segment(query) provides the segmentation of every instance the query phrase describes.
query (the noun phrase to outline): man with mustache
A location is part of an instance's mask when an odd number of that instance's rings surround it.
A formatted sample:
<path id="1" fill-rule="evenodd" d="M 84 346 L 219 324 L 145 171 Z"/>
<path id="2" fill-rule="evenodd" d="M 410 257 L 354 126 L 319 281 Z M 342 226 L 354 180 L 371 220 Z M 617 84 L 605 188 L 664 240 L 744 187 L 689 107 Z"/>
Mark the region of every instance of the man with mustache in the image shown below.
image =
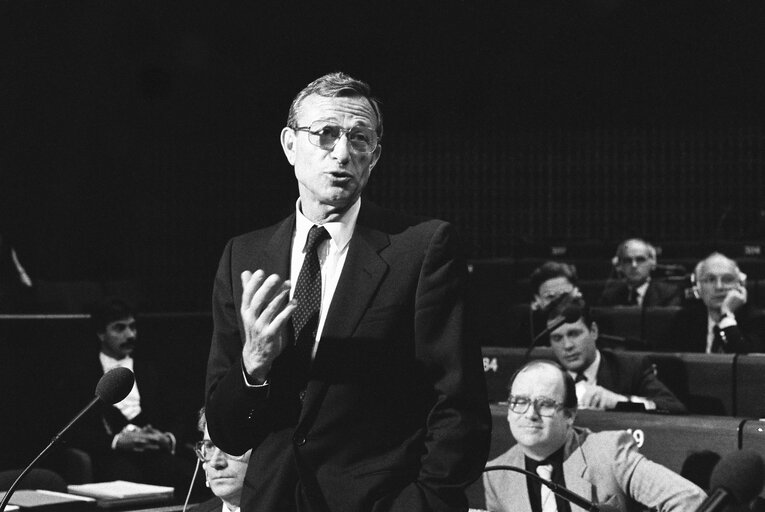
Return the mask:
<path id="1" fill-rule="evenodd" d="M 130 369 L 135 375 L 135 384 L 126 398 L 114 405 L 99 402 L 72 431 L 70 445 L 83 450 L 90 455 L 93 466 L 93 476 L 96 481 L 124 480 L 176 487 L 178 498 L 188 486 L 194 469 L 193 458 L 183 459 L 175 454 L 182 450 L 184 427 L 183 416 L 170 398 L 172 383 L 164 378 L 159 368 L 151 361 L 133 355 L 138 335 L 136 313 L 132 306 L 117 298 L 109 298 L 93 307 L 91 319 L 100 347 L 97 357 L 84 359 L 81 364 L 69 370 L 62 384 L 64 402 L 68 404 L 62 415 L 70 417 L 92 397 L 96 384 L 104 373 L 118 366 Z"/>

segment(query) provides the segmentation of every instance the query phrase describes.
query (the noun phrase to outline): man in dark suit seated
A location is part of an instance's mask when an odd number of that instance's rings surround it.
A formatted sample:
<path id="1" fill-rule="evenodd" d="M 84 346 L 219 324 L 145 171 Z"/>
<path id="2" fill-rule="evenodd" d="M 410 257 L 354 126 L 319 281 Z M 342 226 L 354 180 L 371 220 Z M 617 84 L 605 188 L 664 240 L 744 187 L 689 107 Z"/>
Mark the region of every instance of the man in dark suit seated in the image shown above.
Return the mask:
<path id="1" fill-rule="evenodd" d="M 713 253 L 696 265 L 693 275 L 693 292 L 695 298 L 688 302 L 675 318 L 671 332 L 670 343 L 664 349 L 672 351 L 714 353 L 739 353 L 762 352 L 764 347 L 765 333 L 765 323 L 760 313 L 747 305 L 747 290 L 745 284 L 746 275 L 740 271 L 735 261 L 720 253 Z"/>
<path id="2" fill-rule="evenodd" d="M 634 440 L 627 430 L 594 432 L 575 426 L 577 403 L 572 377 L 552 360 L 536 360 L 528 363 L 515 373 L 510 383 L 507 418 L 513 436 L 517 444 L 497 458 L 489 462 L 487 466 L 511 466 L 531 472 L 568 489 L 590 501 L 624 511 L 651 509 L 666 512 L 688 512 L 696 510 L 706 497 L 703 490 L 667 468 L 648 459 L 640 453 Z M 557 497 L 537 480 L 511 470 L 492 470 L 484 473 L 483 480 L 487 510 L 495 512 L 563 512 L 580 509 Z"/>
<path id="3" fill-rule="evenodd" d="M 550 344 L 557 360 L 575 379 L 579 408 L 612 409 L 631 406 L 619 405 L 628 403 L 641 404 L 647 410 L 654 410 L 676 414 L 687 413 L 686 407 L 657 377 L 655 368 L 646 357 L 639 357 L 628 352 L 618 352 L 597 349 L 598 325 L 591 318 L 588 305 L 580 298 L 564 300 L 551 310 L 548 315 L 548 325 L 552 324 L 562 316 L 565 310 L 569 315 L 572 310 L 578 315 L 577 321 L 562 324 L 550 333 Z"/>
<path id="4" fill-rule="evenodd" d="M 652 273 L 656 267 L 657 263 L 656 249 L 646 241 L 639 239 L 627 239 L 619 245 L 612 263 L 620 279 L 611 281 L 607 284 L 598 302 L 598 306 L 633 306 L 652 307 L 679 306 L 683 298 L 683 290 L 681 286 L 659 279 L 652 278 Z"/>
<path id="5" fill-rule="evenodd" d="M 113 406 L 99 402 L 72 431 L 71 444 L 89 454 L 93 464 L 93 474 L 96 481 L 124 480 L 176 487 L 176 496 L 181 497 L 190 484 L 194 468 L 194 460 L 190 449 L 187 459 L 179 457 L 186 429 L 183 416 L 171 399 L 170 384 L 153 362 L 132 355 L 137 342 L 137 325 L 136 314 L 132 307 L 122 300 L 111 298 L 95 306 L 91 317 L 100 350 L 83 359 L 80 364 L 66 370 L 61 389 L 69 410 L 66 415 L 70 416 L 92 397 L 95 386 L 104 373 L 118 366 L 126 367 L 135 373 L 135 384 L 126 398 Z"/>

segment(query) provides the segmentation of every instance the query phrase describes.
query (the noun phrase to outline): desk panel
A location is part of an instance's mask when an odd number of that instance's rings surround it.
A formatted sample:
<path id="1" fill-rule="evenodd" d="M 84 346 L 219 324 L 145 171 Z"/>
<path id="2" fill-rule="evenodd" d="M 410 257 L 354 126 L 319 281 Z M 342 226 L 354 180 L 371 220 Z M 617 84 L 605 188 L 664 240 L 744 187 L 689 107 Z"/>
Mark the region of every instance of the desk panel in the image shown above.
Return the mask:
<path id="1" fill-rule="evenodd" d="M 738 357 L 736 367 L 736 413 L 740 416 L 745 416 L 753 418 L 765 418 L 765 354 L 754 354 L 750 355 L 742 355 Z"/>

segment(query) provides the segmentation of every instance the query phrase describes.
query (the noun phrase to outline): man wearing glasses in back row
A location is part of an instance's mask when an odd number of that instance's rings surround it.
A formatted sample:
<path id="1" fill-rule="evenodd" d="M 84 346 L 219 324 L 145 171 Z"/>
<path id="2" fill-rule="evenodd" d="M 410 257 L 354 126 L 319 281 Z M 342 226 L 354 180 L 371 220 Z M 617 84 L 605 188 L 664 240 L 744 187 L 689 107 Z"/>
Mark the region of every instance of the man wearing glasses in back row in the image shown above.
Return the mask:
<path id="1" fill-rule="evenodd" d="M 574 426 L 577 410 L 577 401 L 574 380 L 558 363 L 546 360 L 535 360 L 522 367 L 511 377 L 507 417 L 513 437 L 517 444 L 504 454 L 489 462 L 488 466 L 511 466 L 527 470 L 564 487 L 584 498 L 599 505 L 609 505 L 618 510 L 642 510 L 649 508 L 663 512 L 691 512 L 696 510 L 706 497 L 702 489 L 663 466 L 649 460 L 641 454 L 628 431 L 604 431 L 596 433 Z M 483 479 L 487 510 L 494 512 L 565 512 L 582 509 L 574 507 L 534 479 L 510 470 L 500 469 L 484 472 Z"/>
<path id="2" fill-rule="evenodd" d="M 207 375 L 207 422 L 212 441 L 228 454 L 239 455 L 252 448 L 242 499 L 243 511 L 454 511 L 467 509 L 464 487 L 479 477 L 488 453 L 490 421 L 480 348 L 463 337 L 463 297 L 468 273 L 451 225 L 444 221 L 413 218 L 381 208 L 360 196 L 381 153 L 382 115 L 366 84 L 339 72 L 312 81 L 294 100 L 280 141 L 297 179 L 299 195 L 294 214 L 276 225 L 231 239 L 225 248 L 215 280 L 213 302 L 214 329 Z"/>

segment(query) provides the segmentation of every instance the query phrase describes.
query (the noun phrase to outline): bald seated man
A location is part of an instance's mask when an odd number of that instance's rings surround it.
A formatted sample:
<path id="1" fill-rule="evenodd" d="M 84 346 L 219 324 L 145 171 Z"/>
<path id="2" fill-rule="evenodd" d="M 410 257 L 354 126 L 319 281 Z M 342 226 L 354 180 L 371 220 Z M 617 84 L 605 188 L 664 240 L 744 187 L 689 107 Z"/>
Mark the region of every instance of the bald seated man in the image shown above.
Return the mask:
<path id="1" fill-rule="evenodd" d="M 736 262 L 719 252 L 715 252 L 699 262 L 695 267 L 693 277 L 694 282 L 693 291 L 695 297 L 675 319 L 669 344 L 665 349 L 685 352 L 720 353 L 740 353 L 763 352 L 765 331 L 763 315 L 747 305 L 746 276 L 739 268 Z"/>
<path id="2" fill-rule="evenodd" d="M 657 251 L 651 244 L 642 239 L 634 238 L 623 241 L 618 245 L 616 253 L 613 259 L 613 264 L 619 278 L 608 282 L 598 302 L 598 306 L 628 306 L 659 307 L 680 306 L 683 298 L 682 287 L 664 280 L 652 278 L 652 273 L 655 269 L 657 264 Z"/>
<path id="3" fill-rule="evenodd" d="M 605 431 L 597 433 L 574 426 L 577 410 L 575 386 L 572 377 L 554 361 L 534 360 L 519 369 L 511 379 L 508 406 L 508 423 L 517 444 L 487 465 L 511 465 L 536 473 L 599 505 L 608 505 L 622 511 L 636 511 L 649 508 L 664 512 L 691 512 L 696 510 L 707 496 L 702 489 L 663 466 L 649 460 L 639 452 L 632 436 L 626 431 Z M 550 494 L 538 482 L 519 473 L 499 470 L 484 472 L 483 479 L 487 509 L 494 512 L 578 512 L 582 509 Z"/>

